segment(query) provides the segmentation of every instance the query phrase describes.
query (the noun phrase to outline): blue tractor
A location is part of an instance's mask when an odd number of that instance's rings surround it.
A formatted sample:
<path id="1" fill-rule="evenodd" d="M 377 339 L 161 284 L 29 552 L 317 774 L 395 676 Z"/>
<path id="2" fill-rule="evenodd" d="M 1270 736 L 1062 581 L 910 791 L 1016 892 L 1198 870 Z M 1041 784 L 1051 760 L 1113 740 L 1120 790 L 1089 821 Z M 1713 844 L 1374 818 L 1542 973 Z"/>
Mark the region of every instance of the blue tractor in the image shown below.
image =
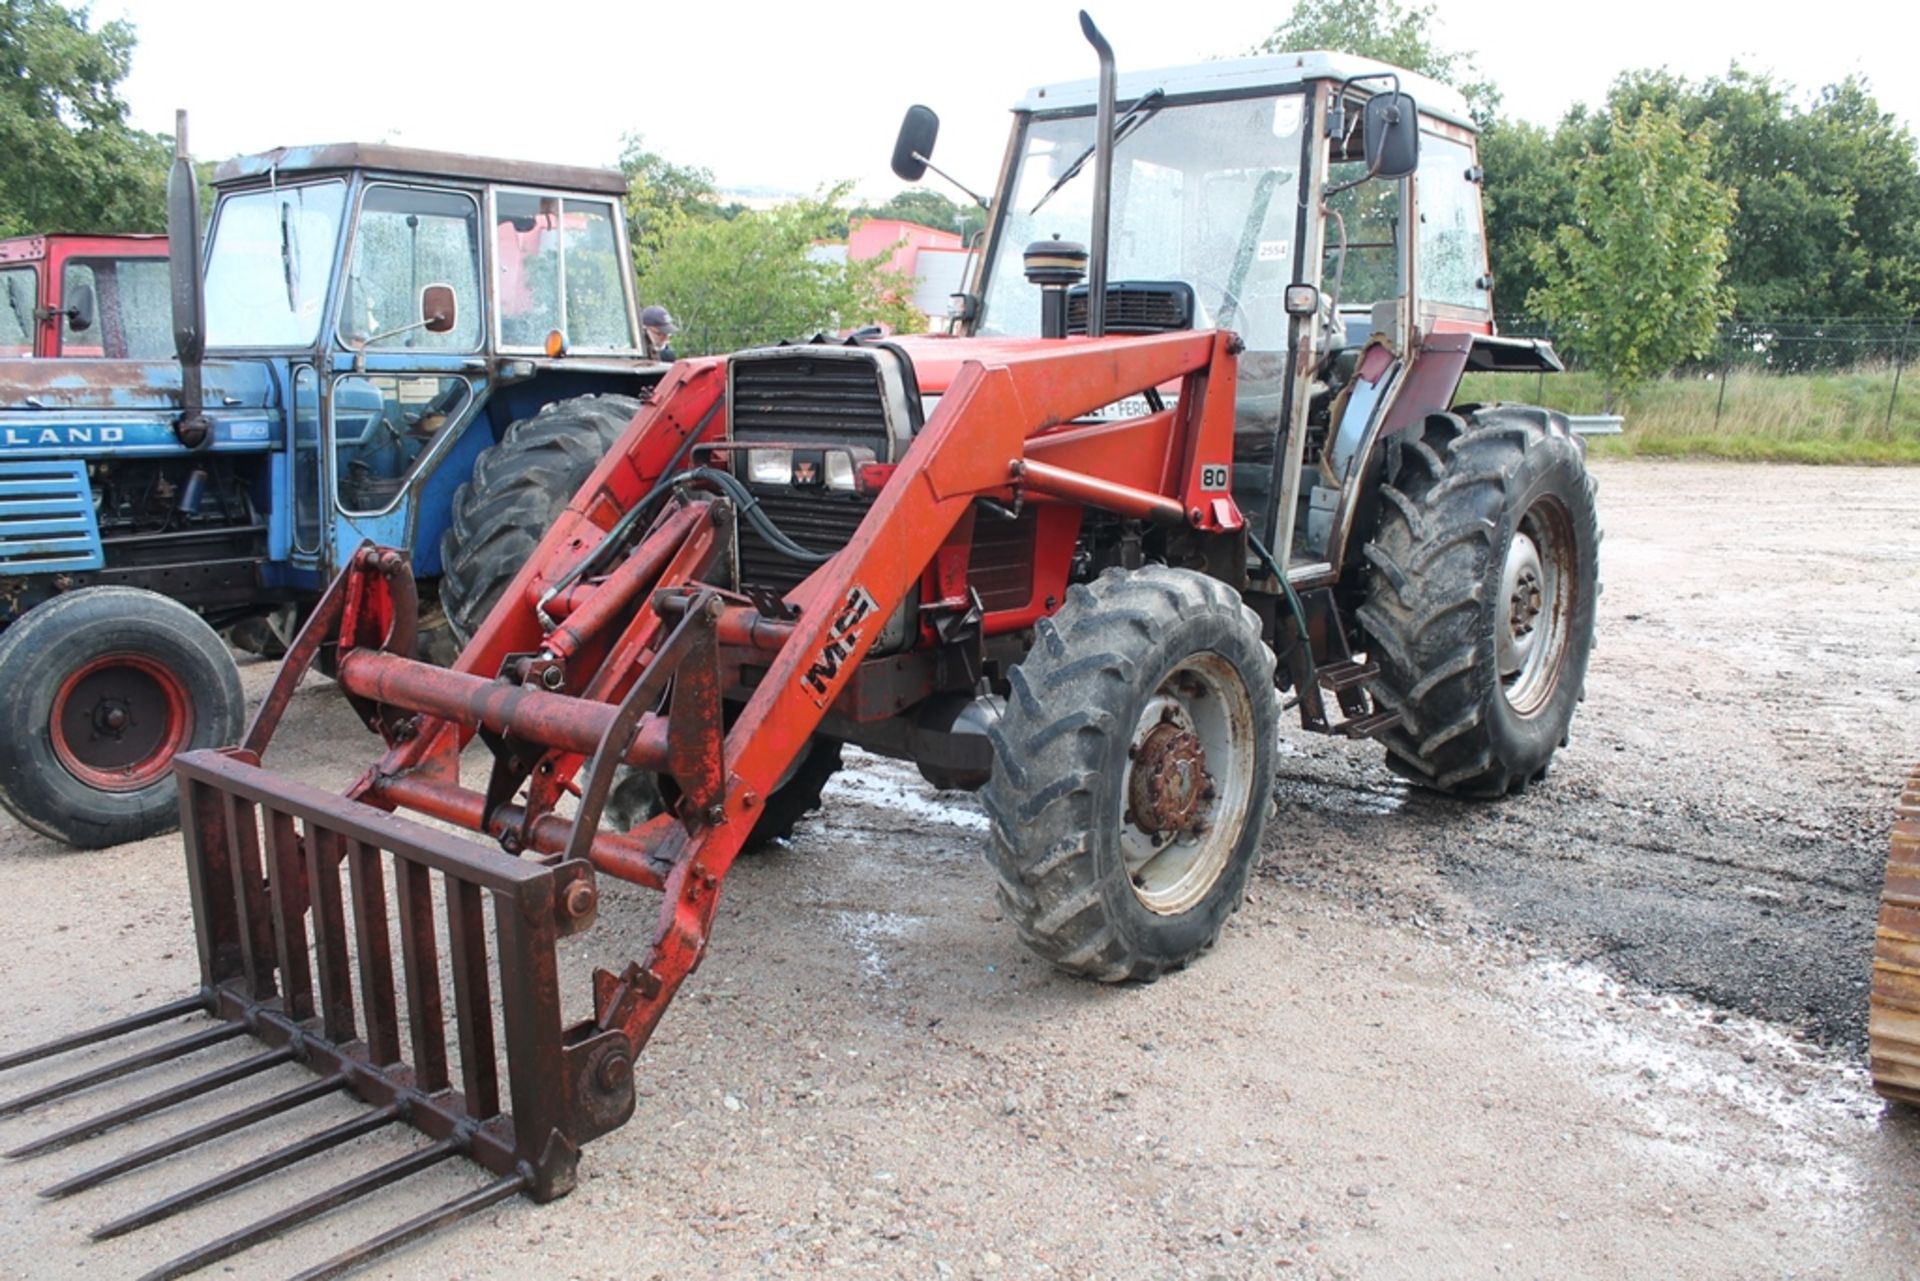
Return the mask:
<path id="1" fill-rule="evenodd" d="M 246 706 L 229 645 L 274 656 L 320 591 L 364 540 L 409 550 L 414 571 L 438 598 L 423 618 L 422 649 L 449 661 L 665 369 L 638 323 L 618 172 L 359 144 L 284 149 L 221 164 L 204 249 L 183 121 L 169 194 L 176 361 L 23 359 L 0 362 L 0 714 L 0 803 L 30 827 L 73 846 L 96 847 L 156 834 L 178 822 L 171 758 L 179 751 L 237 740 Z"/>

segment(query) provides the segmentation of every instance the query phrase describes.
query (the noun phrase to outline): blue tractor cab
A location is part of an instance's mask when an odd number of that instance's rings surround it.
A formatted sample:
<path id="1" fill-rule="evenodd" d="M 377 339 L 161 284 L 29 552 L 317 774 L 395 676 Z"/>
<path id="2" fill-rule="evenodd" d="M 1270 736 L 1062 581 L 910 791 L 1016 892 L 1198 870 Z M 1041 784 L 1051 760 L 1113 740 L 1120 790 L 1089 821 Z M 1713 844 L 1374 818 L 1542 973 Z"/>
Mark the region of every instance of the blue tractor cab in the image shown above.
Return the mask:
<path id="1" fill-rule="evenodd" d="M 365 540 L 410 550 L 414 572 L 438 599 L 425 613 L 422 647 L 449 660 L 666 367 L 650 351 L 637 316 L 618 172 L 360 144 L 284 149 L 227 161 L 214 174 L 215 204 L 202 247 L 183 129 L 170 200 L 177 361 L 25 359 L 0 361 L 0 708 L 13 732 L 0 742 L 0 802 L 29 826 L 72 845 L 99 846 L 161 832 L 177 820 L 170 760 L 176 751 L 237 740 L 245 707 L 234 662 L 219 632 L 241 648 L 274 655 L 318 593 Z"/>

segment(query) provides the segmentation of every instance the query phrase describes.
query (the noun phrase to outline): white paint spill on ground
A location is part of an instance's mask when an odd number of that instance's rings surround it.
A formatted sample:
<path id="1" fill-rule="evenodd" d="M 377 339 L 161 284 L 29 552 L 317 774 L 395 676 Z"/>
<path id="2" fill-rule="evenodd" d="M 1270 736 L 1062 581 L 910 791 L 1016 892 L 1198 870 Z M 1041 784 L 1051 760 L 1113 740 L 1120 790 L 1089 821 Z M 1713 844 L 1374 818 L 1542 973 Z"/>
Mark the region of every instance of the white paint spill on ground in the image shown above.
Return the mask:
<path id="1" fill-rule="evenodd" d="M 1548 960 L 1520 969 L 1513 988 L 1522 1022 L 1565 1051 L 1573 1067 L 1609 1100 L 1640 1121 L 1630 1133 L 1651 1154 L 1706 1175 L 1736 1167 L 1752 1183 L 1757 1198 L 1790 1200 L 1799 1212 L 1841 1231 L 1853 1225 L 1872 1175 L 1851 1152 L 1873 1132 L 1882 1107 L 1860 1065 L 1770 1022 L 1735 1014 L 1683 996 L 1654 994 L 1631 988 L 1590 965 Z"/>
<path id="2" fill-rule="evenodd" d="M 826 813 L 831 814 L 836 801 L 876 806 L 918 820 L 924 820 L 983 833 L 990 824 L 970 793 L 935 793 L 911 765 L 848 748 L 845 754 L 846 766 L 828 782 L 823 792 Z"/>
<path id="3" fill-rule="evenodd" d="M 839 910 L 831 913 L 829 931 L 851 947 L 858 957 L 863 978 L 886 987 L 898 987 L 899 982 L 892 972 L 890 954 L 897 949 L 897 945 L 919 929 L 926 918 L 908 914 L 892 912 Z"/>

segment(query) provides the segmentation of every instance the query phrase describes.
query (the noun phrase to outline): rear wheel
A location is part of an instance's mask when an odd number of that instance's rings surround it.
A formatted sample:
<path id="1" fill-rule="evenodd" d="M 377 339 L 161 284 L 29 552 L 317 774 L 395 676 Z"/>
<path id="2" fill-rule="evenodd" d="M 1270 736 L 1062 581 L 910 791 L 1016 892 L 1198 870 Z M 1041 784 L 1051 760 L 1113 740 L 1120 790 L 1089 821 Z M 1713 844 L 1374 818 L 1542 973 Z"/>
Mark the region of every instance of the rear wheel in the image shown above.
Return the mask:
<path id="1" fill-rule="evenodd" d="M 547 405 L 532 417 L 512 423 L 500 441 L 480 453 L 471 478 L 454 492 L 451 524 L 443 536 L 439 599 L 453 643 L 446 651 L 457 655 L 534 552 L 544 535 L 642 406 L 634 397 L 612 394 L 572 398 Z"/>
<path id="2" fill-rule="evenodd" d="M 124 587 L 94 587 L 59 596 L 31 610 L 0 635 L 0 719 L 11 731 L 0 737 L 0 803 L 34 830 L 76 847 L 93 848 L 141 839 L 176 827 L 179 808 L 171 761 L 180 751 L 231 744 L 242 732 L 245 706 L 234 658 L 206 622 L 183 605 L 150 592 Z"/>
<path id="3" fill-rule="evenodd" d="M 1073 587 L 1059 613 L 1038 623 L 1036 644 L 1011 675 L 1007 710 L 993 730 L 994 774 L 981 795 L 993 828 L 990 849 L 1003 905 L 1027 944 L 1062 968 L 1108 981 L 1154 978 L 1208 949 L 1242 898 L 1269 811 L 1278 723 L 1273 654 L 1262 640 L 1258 619 L 1226 584 L 1190 571 L 1153 565 L 1136 571 L 1110 570 L 1092 584 Z"/>
<path id="4" fill-rule="evenodd" d="M 1593 484 L 1584 466 L 1584 450 L 1562 415 L 1528 406 L 1493 406 L 1434 416 L 1399 448 L 1398 463 L 1383 486 L 1380 529 L 1367 547 L 1368 598 L 1357 614 L 1380 672 L 1370 689 L 1381 706 L 1400 712 L 1402 724 L 1384 735 L 1390 767 L 1423 786 L 1466 796 L 1502 796 L 1544 776 L 1555 749 L 1564 744 L 1582 688 L 1592 645 L 1598 585 L 1598 528 Z"/>

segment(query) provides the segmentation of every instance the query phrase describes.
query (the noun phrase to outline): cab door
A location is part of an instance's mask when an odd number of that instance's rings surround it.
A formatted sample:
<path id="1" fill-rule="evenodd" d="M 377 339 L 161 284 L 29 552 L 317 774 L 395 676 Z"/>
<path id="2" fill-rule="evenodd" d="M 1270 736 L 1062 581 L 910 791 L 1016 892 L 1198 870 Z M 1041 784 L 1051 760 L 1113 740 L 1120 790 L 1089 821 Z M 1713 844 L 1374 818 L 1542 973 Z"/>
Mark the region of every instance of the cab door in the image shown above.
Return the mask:
<path id="1" fill-rule="evenodd" d="M 336 561 L 366 540 L 412 551 L 416 572 L 428 577 L 439 572 L 438 545 L 453 487 L 471 470 L 471 456 L 486 441 L 463 442 L 487 379 L 482 351 L 486 322 L 481 284 L 480 207 L 475 194 L 460 189 L 371 181 L 361 191 L 342 286 L 326 403 L 327 481 Z M 430 286 L 446 286 L 455 302 L 451 325 L 429 325 L 422 309 Z"/>

